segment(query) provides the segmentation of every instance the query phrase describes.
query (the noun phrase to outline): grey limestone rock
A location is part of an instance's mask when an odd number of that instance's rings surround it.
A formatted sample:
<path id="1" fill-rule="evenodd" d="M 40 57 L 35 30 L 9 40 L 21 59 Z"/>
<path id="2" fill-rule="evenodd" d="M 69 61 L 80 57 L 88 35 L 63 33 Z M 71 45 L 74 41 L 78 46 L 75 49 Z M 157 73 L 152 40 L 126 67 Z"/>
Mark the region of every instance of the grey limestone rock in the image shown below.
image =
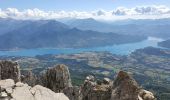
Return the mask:
<path id="1" fill-rule="evenodd" d="M 14 83 L 13 85 L 14 81 L 10 79 L 5 79 L 7 80 L 1 80 L 0 83 L 0 87 L 3 87 L 4 89 L 5 90 L 1 90 L 0 95 L 0 100 L 69 100 L 67 96 L 66 96 L 62 93 L 56 93 L 47 88 L 43 87 L 44 86 L 37 85 L 33 87 L 32 87 L 27 84 L 26 84 L 19 82 L 15 84 Z"/>

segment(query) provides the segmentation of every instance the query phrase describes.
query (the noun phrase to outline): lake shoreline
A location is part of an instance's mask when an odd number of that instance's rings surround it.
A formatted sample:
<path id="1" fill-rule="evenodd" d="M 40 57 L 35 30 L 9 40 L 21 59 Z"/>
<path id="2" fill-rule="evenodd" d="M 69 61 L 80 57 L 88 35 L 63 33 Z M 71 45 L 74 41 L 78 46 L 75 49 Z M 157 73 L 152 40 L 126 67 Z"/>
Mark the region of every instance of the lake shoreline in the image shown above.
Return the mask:
<path id="1" fill-rule="evenodd" d="M 10 51 L 8 50 L 9 51 L 4 51 L 0 50 L 0 56 L 32 56 L 48 54 L 71 54 L 85 52 L 103 51 L 105 51 L 109 52 L 113 54 L 122 55 L 127 55 L 136 50 L 137 49 L 138 49 L 150 46 L 157 47 L 159 48 L 160 47 L 156 44 L 161 41 L 162 41 L 162 39 L 153 37 L 148 37 L 147 39 L 139 42 L 134 43 L 130 43 L 117 45 L 106 46 L 98 47 L 82 48 L 44 48 L 28 49 L 18 49 Z"/>

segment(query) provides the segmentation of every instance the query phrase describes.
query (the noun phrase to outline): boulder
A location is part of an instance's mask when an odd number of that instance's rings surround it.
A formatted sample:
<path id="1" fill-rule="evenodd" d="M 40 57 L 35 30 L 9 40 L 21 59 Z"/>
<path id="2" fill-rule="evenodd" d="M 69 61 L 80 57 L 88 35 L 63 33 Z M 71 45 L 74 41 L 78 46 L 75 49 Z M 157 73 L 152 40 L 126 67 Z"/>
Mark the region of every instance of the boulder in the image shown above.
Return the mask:
<path id="1" fill-rule="evenodd" d="M 11 97 L 8 95 L 11 94 L 13 91 L 13 89 L 15 85 L 14 80 L 10 79 L 5 79 L 7 80 L 0 80 L 0 100 L 9 100 Z"/>
<path id="2" fill-rule="evenodd" d="M 104 84 L 110 84 L 111 80 L 108 78 L 104 78 L 103 81 Z"/>
<path id="3" fill-rule="evenodd" d="M 17 87 L 23 87 L 24 85 L 24 83 L 18 82 L 14 85 Z"/>
<path id="4" fill-rule="evenodd" d="M 91 82 L 95 81 L 95 77 L 91 75 L 90 75 L 86 77 L 86 81 L 93 81 Z"/>
<path id="5" fill-rule="evenodd" d="M 12 94 L 11 95 L 13 99 L 18 100 L 34 100 L 34 98 L 30 91 L 31 87 L 26 84 L 25 84 L 21 87 L 15 87 Z"/>
<path id="6" fill-rule="evenodd" d="M 7 80 L 0 80 L 0 86 L 1 90 L 10 89 L 8 88 L 13 88 L 15 85 L 14 80 L 10 79 L 5 79 Z"/>
<path id="7" fill-rule="evenodd" d="M 68 97 L 67 97 L 62 93 L 55 93 L 52 91 L 51 90 L 39 85 L 34 86 L 31 90 L 30 90 L 34 98 L 34 100 L 69 100 Z M 25 100 L 24 98 L 23 100 Z"/>
<path id="8" fill-rule="evenodd" d="M 14 83 L 13 79 L 12 81 L 8 79 L 6 80 L 2 80 L 0 81 L 1 85 L 2 87 L 3 85 L 4 90 L 0 91 L 0 100 L 69 100 L 67 96 L 66 96 L 62 93 L 56 93 L 47 88 L 43 87 L 44 86 L 37 85 L 33 87 L 32 87 L 27 84 L 23 84 L 25 83 L 17 82 L 16 84 L 12 84 Z M 11 88 L 12 87 L 14 88 Z"/>
<path id="9" fill-rule="evenodd" d="M 141 89 L 139 93 L 139 98 L 141 98 L 141 100 L 155 100 L 156 99 L 153 94 L 152 92 L 145 90 Z"/>

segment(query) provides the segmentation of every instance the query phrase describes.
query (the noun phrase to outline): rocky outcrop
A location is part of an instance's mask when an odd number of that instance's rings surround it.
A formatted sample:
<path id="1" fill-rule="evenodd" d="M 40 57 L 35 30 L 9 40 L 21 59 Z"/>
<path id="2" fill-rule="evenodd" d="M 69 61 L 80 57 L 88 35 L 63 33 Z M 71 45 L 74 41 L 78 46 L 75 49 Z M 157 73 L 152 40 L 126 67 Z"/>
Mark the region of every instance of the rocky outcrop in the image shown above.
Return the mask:
<path id="1" fill-rule="evenodd" d="M 113 87 L 112 91 L 111 100 L 155 100 L 155 98 L 151 92 L 144 90 L 143 90 L 140 88 L 135 80 L 125 72 L 121 71 L 120 71 L 117 76 L 113 83 Z"/>
<path id="2" fill-rule="evenodd" d="M 130 77 L 126 72 L 120 71 L 117 76 L 117 77 L 114 82 L 113 84 L 112 97 L 111 96 L 112 100 L 138 100 L 139 88 L 139 87 L 135 80 Z"/>
<path id="3" fill-rule="evenodd" d="M 7 79 L 12 79 L 16 82 L 20 81 L 20 69 L 18 68 L 20 68 L 17 62 L 7 61 L 0 61 L 0 80 Z"/>
<path id="4" fill-rule="evenodd" d="M 58 65 L 54 67 L 47 70 L 42 76 L 42 77 L 37 78 L 33 73 L 29 71 L 23 72 L 23 74 L 21 78 L 23 82 L 20 82 L 20 72 L 18 64 L 14 62 L 8 61 L 1 61 L 0 64 L 0 100 L 156 100 L 154 96 L 151 92 L 141 89 L 135 80 L 127 73 L 123 71 L 120 71 L 114 81 L 108 78 L 104 78 L 103 80 L 96 79 L 95 77 L 91 75 L 87 76 L 84 82 L 81 86 L 72 86 L 71 81 L 70 74 L 67 66 L 63 65 Z M 36 85 L 37 80 L 41 82 L 38 82 L 44 86 Z"/>
<path id="5" fill-rule="evenodd" d="M 43 76 L 43 86 L 44 86 L 54 91 L 55 92 L 59 93 L 61 92 L 65 94 L 69 97 L 70 100 L 82 100 L 80 99 L 81 97 L 80 88 L 76 86 L 72 86 L 70 75 L 68 68 L 66 65 L 60 64 L 62 65 L 57 65 L 52 68 L 48 69 Z"/>
<path id="6" fill-rule="evenodd" d="M 37 85 L 33 87 L 31 87 L 26 84 L 19 82 L 16 83 L 16 85 L 12 79 L 8 79 L 6 80 L 1 80 L 0 83 L 1 90 L 0 93 L 0 100 L 69 100 L 68 97 L 67 97 L 62 93 L 56 93 L 52 91 L 51 90 L 46 88 L 39 85 Z"/>
<path id="7" fill-rule="evenodd" d="M 44 86 L 56 92 L 63 92 L 63 90 L 69 87 L 72 87 L 70 75 L 68 68 L 68 67 L 62 64 L 60 65 L 58 65 L 52 68 L 48 69 L 44 76 Z"/>
<path id="8" fill-rule="evenodd" d="M 104 79 L 102 83 L 102 81 L 98 84 L 99 83 L 95 80 L 94 76 L 90 76 L 92 75 L 88 76 L 87 76 L 85 81 L 81 89 L 82 96 L 82 100 L 110 100 L 111 96 L 111 88 L 110 81 L 107 81 L 110 79 Z"/>

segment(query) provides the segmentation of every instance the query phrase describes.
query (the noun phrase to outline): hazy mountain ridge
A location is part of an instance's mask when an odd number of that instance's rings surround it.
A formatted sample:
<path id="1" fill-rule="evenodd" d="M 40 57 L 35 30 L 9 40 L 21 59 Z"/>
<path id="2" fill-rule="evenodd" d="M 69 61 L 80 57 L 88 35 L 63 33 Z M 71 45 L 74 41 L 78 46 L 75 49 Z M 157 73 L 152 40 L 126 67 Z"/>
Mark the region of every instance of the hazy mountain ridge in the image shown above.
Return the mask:
<path id="1" fill-rule="evenodd" d="M 170 48 L 170 39 L 163 41 L 158 43 L 158 45 L 166 48 Z"/>
<path id="2" fill-rule="evenodd" d="M 122 20 L 114 21 L 109 21 L 107 22 L 103 21 L 99 21 L 89 18 L 91 19 L 72 19 L 63 23 L 70 25 L 71 27 L 75 27 L 84 30 L 93 30 L 101 32 L 112 32 L 122 34 L 135 35 L 139 35 L 152 36 L 164 38 L 170 37 L 170 32 L 169 34 L 170 28 L 169 30 L 170 24 L 170 20 L 169 18 L 165 19 L 131 19 Z"/>
<path id="3" fill-rule="evenodd" d="M 40 48 L 74 48 L 89 47 L 93 47 L 110 45 L 128 43 L 135 42 L 144 40 L 147 37 L 141 36 L 122 35 L 114 33 L 105 33 L 94 31 L 88 30 L 83 31 L 76 28 L 71 28 L 68 26 L 60 22 L 53 20 L 38 20 L 36 21 L 26 21 L 27 22 L 26 25 L 24 20 L 23 23 L 25 24 L 21 27 L 6 33 L 4 33 L 1 35 L 0 36 L 0 49 L 2 50 L 15 49 L 21 49 Z"/>

